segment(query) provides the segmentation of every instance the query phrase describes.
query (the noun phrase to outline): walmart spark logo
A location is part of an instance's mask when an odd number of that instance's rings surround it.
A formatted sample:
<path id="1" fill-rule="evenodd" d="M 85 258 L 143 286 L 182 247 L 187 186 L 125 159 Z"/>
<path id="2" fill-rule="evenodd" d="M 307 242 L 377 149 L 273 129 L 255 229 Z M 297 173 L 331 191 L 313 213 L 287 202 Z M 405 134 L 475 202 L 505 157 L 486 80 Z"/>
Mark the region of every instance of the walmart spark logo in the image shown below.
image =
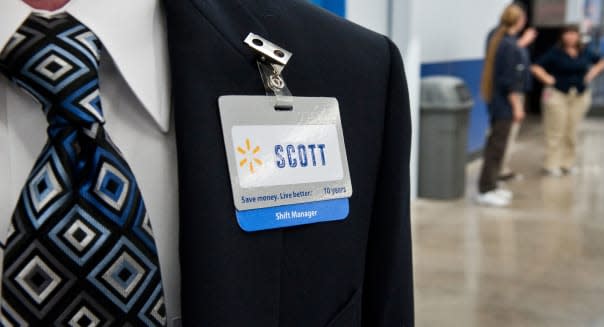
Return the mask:
<path id="1" fill-rule="evenodd" d="M 260 146 L 253 147 L 249 139 L 246 139 L 244 148 L 238 146 L 236 151 L 244 157 L 239 163 L 239 166 L 242 168 L 247 167 L 252 175 L 256 172 L 256 166 L 263 166 L 263 161 L 257 157 L 261 150 Z"/>

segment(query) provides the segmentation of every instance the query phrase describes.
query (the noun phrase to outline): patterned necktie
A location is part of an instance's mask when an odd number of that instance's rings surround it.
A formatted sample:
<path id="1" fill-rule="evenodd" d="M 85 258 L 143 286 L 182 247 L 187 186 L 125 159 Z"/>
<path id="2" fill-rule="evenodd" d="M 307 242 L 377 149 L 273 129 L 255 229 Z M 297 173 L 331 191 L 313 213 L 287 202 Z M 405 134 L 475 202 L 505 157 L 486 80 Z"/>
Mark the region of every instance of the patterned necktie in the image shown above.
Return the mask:
<path id="1" fill-rule="evenodd" d="M 164 300 L 156 246 L 144 202 L 130 168 L 103 128 L 104 121 L 99 94 L 98 69 L 101 44 L 92 31 L 68 14 L 59 14 L 49 17 L 32 14 L 13 36 L 0 55 L 0 70 L 13 82 L 40 102 L 48 122 L 48 142 L 39 156 L 22 192 L 13 216 L 5 251 L 2 284 L 2 326 L 164 326 L 166 322 Z"/>

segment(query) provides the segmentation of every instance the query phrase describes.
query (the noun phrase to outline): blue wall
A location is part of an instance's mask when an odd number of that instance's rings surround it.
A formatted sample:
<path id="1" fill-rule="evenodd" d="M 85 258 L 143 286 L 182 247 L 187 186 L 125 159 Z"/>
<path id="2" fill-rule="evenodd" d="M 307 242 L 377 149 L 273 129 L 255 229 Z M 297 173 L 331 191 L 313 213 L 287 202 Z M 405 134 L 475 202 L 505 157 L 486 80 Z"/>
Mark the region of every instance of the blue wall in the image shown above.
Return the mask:
<path id="1" fill-rule="evenodd" d="M 474 60 L 456 61 L 435 63 L 423 64 L 421 71 L 421 76 L 424 77 L 436 75 L 451 75 L 463 79 L 468 85 L 472 94 L 475 104 L 471 112 L 468 136 L 468 153 L 472 154 L 482 150 L 484 146 L 486 133 L 489 127 L 489 120 L 486 105 L 481 99 L 480 94 L 480 84 L 483 62 L 482 58 L 479 60 Z"/>
<path id="2" fill-rule="evenodd" d="M 346 0 L 312 0 L 310 1 L 340 16 L 345 17 L 346 13 Z M 284 1 L 282 0 L 277 0 L 280 1 Z"/>

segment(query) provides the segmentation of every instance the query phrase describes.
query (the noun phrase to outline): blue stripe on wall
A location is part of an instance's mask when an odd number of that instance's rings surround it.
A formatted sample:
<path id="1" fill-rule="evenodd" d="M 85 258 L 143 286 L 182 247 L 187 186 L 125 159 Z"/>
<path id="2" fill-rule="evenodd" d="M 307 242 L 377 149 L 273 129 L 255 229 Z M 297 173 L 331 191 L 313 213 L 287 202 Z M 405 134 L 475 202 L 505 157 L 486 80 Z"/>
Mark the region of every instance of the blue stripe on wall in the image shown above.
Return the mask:
<path id="1" fill-rule="evenodd" d="M 311 2 L 320 6 L 342 17 L 345 17 L 346 11 L 346 0 L 311 0 Z"/>
<path id="2" fill-rule="evenodd" d="M 480 99 L 480 83 L 483 64 L 484 60 L 478 60 L 455 61 L 447 62 L 422 64 L 421 75 L 423 77 L 438 75 L 451 75 L 463 79 L 467 84 L 472 94 L 475 104 L 471 112 L 468 135 L 468 153 L 471 154 L 482 150 L 484 146 L 486 138 L 486 134 L 489 127 L 489 119 L 486 104 Z"/>

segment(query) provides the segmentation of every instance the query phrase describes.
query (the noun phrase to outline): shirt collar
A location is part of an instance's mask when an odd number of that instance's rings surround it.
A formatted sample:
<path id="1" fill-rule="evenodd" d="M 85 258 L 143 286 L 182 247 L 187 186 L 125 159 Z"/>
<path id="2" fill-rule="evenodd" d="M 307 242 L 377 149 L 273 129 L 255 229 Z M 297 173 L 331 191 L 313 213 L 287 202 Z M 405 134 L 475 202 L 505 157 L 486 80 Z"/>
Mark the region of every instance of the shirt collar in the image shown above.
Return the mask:
<path id="1" fill-rule="evenodd" d="M 165 23 L 161 5 L 159 0 L 110 0 L 96 1 L 72 0 L 64 7 L 58 11 L 66 11 L 94 31 L 112 57 L 122 75 L 136 96 L 163 132 L 168 132 L 170 123 L 170 84 Z M 1 50 L 20 26 L 34 10 L 20 0 L 0 0 L 0 48 Z"/>

